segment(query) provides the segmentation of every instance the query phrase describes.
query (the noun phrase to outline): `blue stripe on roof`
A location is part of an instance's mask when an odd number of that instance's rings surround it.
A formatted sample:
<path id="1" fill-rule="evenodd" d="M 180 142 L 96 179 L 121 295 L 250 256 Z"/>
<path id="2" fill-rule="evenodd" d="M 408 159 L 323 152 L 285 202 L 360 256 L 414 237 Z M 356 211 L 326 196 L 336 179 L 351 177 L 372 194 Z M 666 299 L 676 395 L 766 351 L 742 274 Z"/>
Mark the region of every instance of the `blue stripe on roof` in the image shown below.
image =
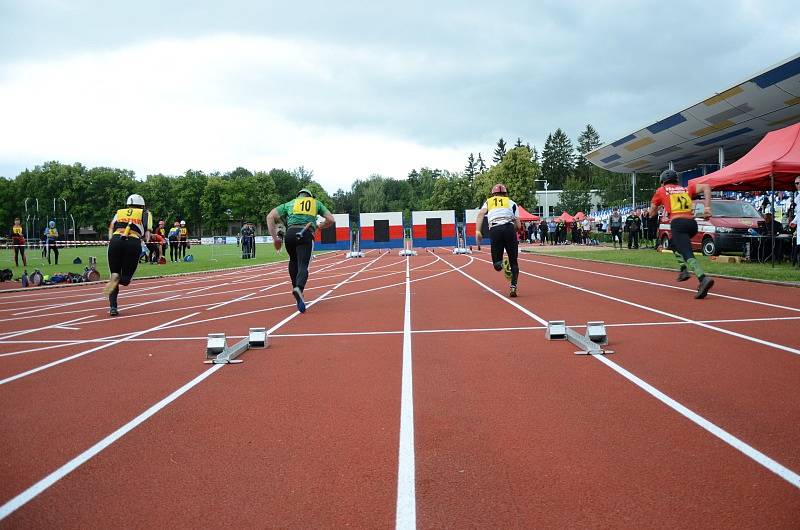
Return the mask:
<path id="1" fill-rule="evenodd" d="M 799 73 L 800 73 L 800 57 L 799 57 L 787 63 L 754 78 L 752 81 L 762 88 L 765 88 L 787 79 Z"/>
<path id="2" fill-rule="evenodd" d="M 677 113 L 665 119 L 655 123 L 646 129 L 653 134 L 663 131 L 672 127 L 678 124 L 686 121 L 686 119 L 681 113 Z"/>
<path id="3" fill-rule="evenodd" d="M 612 146 L 617 147 L 634 139 L 635 139 L 635 134 L 631 134 L 621 139 L 616 141 L 611 144 Z"/>
<path id="4" fill-rule="evenodd" d="M 712 138 L 695 144 L 697 146 L 705 146 L 724 140 L 743 134 L 754 131 L 752 128 L 747 127 L 741 129 Z"/>
<path id="5" fill-rule="evenodd" d="M 601 160 L 602 163 L 608 163 L 618 159 L 621 158 L 619 154 L 614 154 L 612 155 L 602 159 Z"/>

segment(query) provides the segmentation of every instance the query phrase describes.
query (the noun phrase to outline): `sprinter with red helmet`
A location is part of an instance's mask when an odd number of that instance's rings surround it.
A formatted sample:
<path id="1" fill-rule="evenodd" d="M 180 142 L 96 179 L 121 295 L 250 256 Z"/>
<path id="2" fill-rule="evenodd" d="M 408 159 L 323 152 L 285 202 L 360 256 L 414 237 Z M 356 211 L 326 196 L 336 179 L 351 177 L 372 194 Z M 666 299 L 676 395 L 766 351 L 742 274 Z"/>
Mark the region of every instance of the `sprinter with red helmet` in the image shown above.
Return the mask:
<path id="1" fill-rule="evenodd" d="M 518 244 L 517 233 L 521 225 L 517 212 L 517 204 L 509 198 L 507 188 L 502 184 L 497 184 L 491 190 L 492 196 L 485 201 L 477 214 L 476 221 L 476 237 L 479 244 L 483 236 L 480 231 L 484 217 L 488 217 L 489 235 L 491 242 L 491 253 L 493 265 L 496 271 L 504 271 L 506 278 L 510 280 L 510 286 L 509 297 L 517 297 L 517 282 L 519 273 L 518 260 Z M 505 250 L 506 258 L 502 258 Z"/>

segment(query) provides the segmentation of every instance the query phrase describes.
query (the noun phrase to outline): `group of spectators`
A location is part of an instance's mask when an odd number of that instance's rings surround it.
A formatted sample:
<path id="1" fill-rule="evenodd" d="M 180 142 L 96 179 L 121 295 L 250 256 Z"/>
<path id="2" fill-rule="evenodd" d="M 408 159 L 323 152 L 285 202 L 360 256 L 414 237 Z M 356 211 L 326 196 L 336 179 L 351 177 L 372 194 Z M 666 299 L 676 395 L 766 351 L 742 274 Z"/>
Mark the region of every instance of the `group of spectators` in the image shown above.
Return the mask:
<path id="1" fill-rule="evenodd" d="M 519 236 L 519 240 L 542 245 L 563 245 L 567 244 L 594 245 L 599 244 L 597 234 L 612 234 L 613 245 L 622 248 L 624 236 L 629 249 L 638 249 L 642 247 L 656 247 L 657 242 L 658 218 L 649 216 L 647 209 L 637 210 L 629 210 L 629 214 L 623 217 L 618 208 L 614 208 L 610 215 L 604 219 L 585 218 L 581 220 L 565 221 L 559 218 L 542 219 L 537 222 L 529 222 L 524 224 Z"/>
<path id="2" fill-rule="evenodd" d="M 183 261 L 190 247 L 189 238 L 189 230 L 185 221 L 175 221 L 172 227 L 167 229 L 165 220 L 160 220 L 157 226 L 151 234 L 150 240 L 146 245 L 146 251 L 143 251 L 139 261 L 146 261 L 152 263 L 166 263 L 167 245 L 169 248 L 170 262 L 178 262 Z"/>
<path id="3" fill-rule="evenodd" d="M 518 239 L 533 243 L 556 245 L 573 244 L 582 244 L 587 245 L 598 243 L 592 236 L 593 228 L 591 220 L 587 217 L 581 220 L 567 221 L 554 218 L 524 223 Z"/>

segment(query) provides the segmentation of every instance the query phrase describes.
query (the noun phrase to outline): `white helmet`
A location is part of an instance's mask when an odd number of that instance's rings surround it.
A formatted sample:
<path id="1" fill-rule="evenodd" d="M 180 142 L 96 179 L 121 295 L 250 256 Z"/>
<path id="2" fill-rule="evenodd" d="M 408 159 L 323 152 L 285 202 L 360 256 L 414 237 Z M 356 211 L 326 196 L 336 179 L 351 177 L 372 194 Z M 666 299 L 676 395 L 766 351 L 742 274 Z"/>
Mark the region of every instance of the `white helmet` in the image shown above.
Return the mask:
<path id="1" fill-rule="evenodd" d="M 183 221 L 180 221 L 180 225 L 183 226 L 187 225 L 186 224 L 185 220 L 181 220 Z"/>
<path id="2" fill-rule="evenodd" d="M 136 206 L 145 207 L 145 200 L 141 195 L 137 194 L 131 194 L 126 200 L 126 206 Z"/>

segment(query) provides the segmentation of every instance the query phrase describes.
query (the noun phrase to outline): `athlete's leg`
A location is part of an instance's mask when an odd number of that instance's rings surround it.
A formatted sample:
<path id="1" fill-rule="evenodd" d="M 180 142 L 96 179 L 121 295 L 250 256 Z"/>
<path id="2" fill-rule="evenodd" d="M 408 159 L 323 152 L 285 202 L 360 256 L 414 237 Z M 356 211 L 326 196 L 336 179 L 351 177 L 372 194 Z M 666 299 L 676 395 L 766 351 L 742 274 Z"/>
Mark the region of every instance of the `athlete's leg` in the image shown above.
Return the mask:
<path id="1" fill-rule="evenodd" d="M 512 225 L 511 230 L 507 230 L 505 241 L 505 248 L 508 258 L 512 275 L 511 282 L 511 286 L 516 286 L 519 274 L 518 257 L 518 241 Z"/>
<path id="2" fill-rule="evenodd" d="M 504 237 L 502 233 L 502 226 L 496 226 L 489 229 L 489 234 L 491 245 L 491 254 L 493 266 L 496 271 L 502 271 L 503 263 Z"/>

